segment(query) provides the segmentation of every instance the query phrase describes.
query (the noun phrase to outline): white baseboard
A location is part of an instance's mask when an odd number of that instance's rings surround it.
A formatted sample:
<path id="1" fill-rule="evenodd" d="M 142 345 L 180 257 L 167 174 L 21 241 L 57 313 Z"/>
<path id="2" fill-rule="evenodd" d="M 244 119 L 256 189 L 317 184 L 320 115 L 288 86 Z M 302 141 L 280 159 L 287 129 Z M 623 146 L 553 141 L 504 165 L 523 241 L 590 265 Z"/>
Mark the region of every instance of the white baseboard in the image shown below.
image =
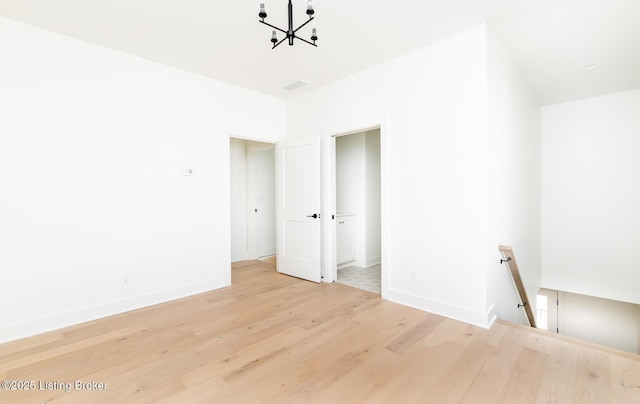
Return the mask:
<path id="1" fill-rule="evenodd" d="M 387 290 L 382 297 L 387 300 L 391 301 L 431 313 L 487 329 L 491 327 L 496 318 L 495 309 L 493 305 L 485 311 L 481 311 L 454 305 L 448 303 L 426 298 L 408 293 L 395 290 Z"/>
<path id="2" fill-rule="evenodd" d="M 349 261 L 338 265 L 337 267 L 338 269 L 342 269 L 350 266 L 354 266 L 362 268 L 368 268 L 376 265 L 381 264 L 381 257 L 372 257 L 374 258 L 370 258 L 365 261 L 359 260 Z"/>
<path id="3" fill-rule="evenodd" d="M 355 261 L 350 261 L 340 264 L 338 264 L 337 268 L 338 270 L 352 266 L 356 265 L 357 266 Z"/>
<path id="4" fill-rule="evenodd" d="M 185 285 L 125 299 L 87 307 L 72 311 L 29 320 L 23 322 L 0 326 L 0 343 L 7 342 L 51 331 L 106 317 L 166 302 L 228 286 L 230 284 L 223 278 L 215 280 Z"/>
<path id="5" fill-rule="evenodd" d="M 231 256 L 231 262 L 234 263 L 232 262 L 244 261 L 248 259 L 248 255 L 246 253 L 244 254 L 236 254 Z"/>
<path id="6" fill-rule="evenodd" d="M 258 258 L 260 258 L 268 256 L 276 255 L 276 249 L 275 247 L 271 249 L 266 249 L 258 252 Z"/>

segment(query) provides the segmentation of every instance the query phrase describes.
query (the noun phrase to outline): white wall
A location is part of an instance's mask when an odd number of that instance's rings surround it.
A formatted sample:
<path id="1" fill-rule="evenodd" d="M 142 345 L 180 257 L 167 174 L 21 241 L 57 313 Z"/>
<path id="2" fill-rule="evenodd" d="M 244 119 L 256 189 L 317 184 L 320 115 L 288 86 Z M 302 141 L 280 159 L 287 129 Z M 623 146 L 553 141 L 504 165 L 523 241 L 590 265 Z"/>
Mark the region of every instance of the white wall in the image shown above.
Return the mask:
<path id="1" fill-rule="evenodd" d="M 530 289 L 535 292 L 539 283 L 539 156 L 537 139 L 539 126 L 539 117 L 536 103 L 483 24 L 430 46 L 351 76 L 288 102 L 288 136 L 294 137 L 309 134 L 325 136 L 381 125 L 383 260 L 382 294 L 385 298 L 471 323 L 486 326 L 494 319 L 494 309 L 504 307 L 504 317 L 513 318 L 507 306 L 515 302 L 515 296 L 502 301 L 505 291 L 513 291 L 503 267 L 499 267 L 498 243 L 512 243 L 526 271 L 524 275 Z M 416 271 L 417 281 L 411 281 L 410 271 Z"/>
<path id="2" fill-rule="evenodd" d="M 382 294 L 384 298 L 486 327 L 492 319 L 487 302 L 486 246 L 487 178 L 486 155 L 486 27 L 482 25 L 425 48 L 353 75 L 288 102 L 288 137 L 309 135 L 328 136 L 381 125 L 382 170 L 383 184 L 382 206 L 384 241 L 382 254 L 383 282 Z M 410 271 L 416 271 L 417 281 L 410 280 Z"/>
<path id="3" fill-rule="evenodd" d="M 244 140 L 233 138 L 230 139 L 230 213 L 231 261 L 235 262 L 248 259 L 247 204 L 247 159 L 246 144 Z"/>
<path id="4" fill-rule="evenodd" d="M 229 135 L 241 135 L 274 142 L 285 134 L 285 103 L 276 99 L 0 18 L 0 184 L 0 266 L 3 277 L 0 296 L 0 307 L 15 307 L 0 313 L 0 341 L 5 341 L 229 284 Z M 193 168 L 195 176 L 181 176 L 181 168 Z M 121 280 L 125 272 L 131 283 L 122 287 Z"/>
<path id="5" fill-rule="evenodd" d="M 364 210 L 365 202 L 365 132 L 358 133 L 345 136 L 336 137 L 336 208 L 338 213 L 359 213 L 360 210 Z"/>
<path id="6" fill-rule="evenodd" d="M 564 292 L 560 292 L 559 296 L 560 302 L 558 316 L 558 326 L 560 334 L 581 339 L 633 353 L 640 353 L 638 347 L 640 320 L 638 313 L 639 305 Z"/>
<path id="7" fill-rule="evenodd" d="M 496 313 L 499 318 L 528 325 L 524 310 L 517 306 L 520 301 L 507 266 L 499 263 L 498 244 L 512 246 L 531 306 L 535 314 L 536 296 L 541 283 L 540 196 L 540 109 L 536 100 L 522 79 L 496 37 L 489 30 L 488 41 L 488 110 L 489 114 L 488 131 L 489 146 L 488 155 L 489 174 L 488 235 L 487 253 L 488 261 L 488 285 L 489 301 L 495 303 Z"/>
<path id="8" fill-rule="evenodd" d="M 375 129 L 366 132 L 365 143 L 366 141 L 366 184 L 365 188 L 367 208 L 366 213 L 366 222 L 365 239 L 366 251 L 364 259 L 366 268 L 367 267 L 381 263 L 381 172 L 380 161 L 381 157 L 380 152 L 380 129 Z"/>
<path id="9" fill-rule="evenodd" d="M 349 213 L 354 215 L 355 225 L 355 266 L 365 267 L 366 241 L 366 216 L 367 208 L 366 187 L 366 132 L 361 132 L 336 138 L 336 213 L 341 214 Z"/>
<path id="10" fill-rule="evenodd" d="M 640 208 L 640 159 L 638 155 L 640 148 L 640 90 L 636 90 L 544 107 L 542 111 L 542 260 L 543 267 L 542 282 L 543 287 L 640 304 L 640 247 Z"/>

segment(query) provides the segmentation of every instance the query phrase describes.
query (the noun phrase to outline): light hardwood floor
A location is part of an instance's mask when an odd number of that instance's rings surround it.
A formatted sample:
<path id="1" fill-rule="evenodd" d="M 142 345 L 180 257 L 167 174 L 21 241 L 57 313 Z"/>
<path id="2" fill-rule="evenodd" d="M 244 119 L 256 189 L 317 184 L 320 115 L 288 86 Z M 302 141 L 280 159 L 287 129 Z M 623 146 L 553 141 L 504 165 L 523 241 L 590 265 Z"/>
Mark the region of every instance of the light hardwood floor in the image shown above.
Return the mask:
<path id="1" fill-rule="evenodd" d="M 48 388 L 25 391 L 0 391 L 0 403 L 255 403 L 599 403 L 640 403 L 640 357 L 505 323 L 496 323 L 489 331 L 382 300 L 378 295 L 336 283 L 319 285 L 278 274 L 271 263 L 252 261 L 233 265 L 233 286 L 22 340 L 0 345 L 0 380 L 50 382 Z M 106 390 L 60 390 L 64 383 L 77 381 L 106 383 Z"/>

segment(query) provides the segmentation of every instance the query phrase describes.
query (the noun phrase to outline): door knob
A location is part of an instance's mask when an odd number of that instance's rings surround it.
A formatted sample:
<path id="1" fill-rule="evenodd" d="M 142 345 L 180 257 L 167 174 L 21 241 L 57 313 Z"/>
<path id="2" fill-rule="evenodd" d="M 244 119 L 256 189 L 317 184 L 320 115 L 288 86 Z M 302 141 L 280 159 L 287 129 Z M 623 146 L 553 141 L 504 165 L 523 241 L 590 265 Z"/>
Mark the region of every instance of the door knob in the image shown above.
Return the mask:
<path id="1" fill-rule="evenodd" d="M 320 217 L 320 215 L 315 213 L 313 215 L 309 215 L 306 217 L 310 218 L 314 218 L 315 219 Z"/>

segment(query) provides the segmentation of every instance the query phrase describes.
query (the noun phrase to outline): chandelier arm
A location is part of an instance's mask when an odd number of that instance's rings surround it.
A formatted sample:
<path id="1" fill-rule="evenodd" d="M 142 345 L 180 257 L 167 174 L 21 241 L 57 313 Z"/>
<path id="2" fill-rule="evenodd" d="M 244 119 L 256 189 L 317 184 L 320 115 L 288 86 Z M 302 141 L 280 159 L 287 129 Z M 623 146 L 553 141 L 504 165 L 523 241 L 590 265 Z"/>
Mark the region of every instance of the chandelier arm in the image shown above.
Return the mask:
<path id="1" fill-rule="evenodd" d="M 294 34 L 303 27 L 314 19 L 314 17 L 310 17 L 306 22 L 301 25 L 296 29 L 294 31 L 293 30 Z"/>
<path id="2" fill-rule="evenodd" d="M 288 35 L 288 33 L 287 31 L 270 24 L 266 22 L 262 21 L 259 20 L 259 22 L 264 24 L 281 32 Z"/>
<path id="3" fill-rule="evenodd" d="M 272 49 L 274 49 L 283 42 L 289 38 L 285 36 L 285 37 L 275 44 L 273 45 Z"/>
<path id="4" fill-rule="evenodd" d="M 294 39 L 295 38 L 307 43 L 308 44 L 313 45 L 311 46 L 317 47 L 317 45 L 304 39 L 294 35 Z"/>

